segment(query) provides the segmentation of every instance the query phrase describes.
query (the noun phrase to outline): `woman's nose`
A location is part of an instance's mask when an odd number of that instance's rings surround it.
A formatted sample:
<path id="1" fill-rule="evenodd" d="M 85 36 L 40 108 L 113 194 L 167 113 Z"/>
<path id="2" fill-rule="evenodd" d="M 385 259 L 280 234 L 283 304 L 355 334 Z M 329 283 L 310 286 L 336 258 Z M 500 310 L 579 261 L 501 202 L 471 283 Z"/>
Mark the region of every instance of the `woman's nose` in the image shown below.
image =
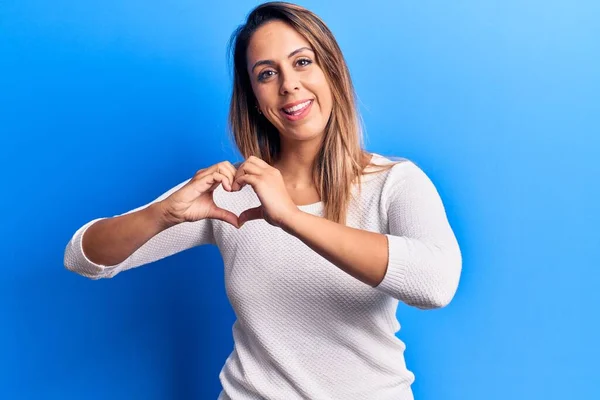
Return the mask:
<path id="1" fill-rule="evenodd" d="M 280 94 L 283 95 L 291 93 L 291 92 L 299 90 L 300 84 L 297 75 L 292 72 L 283 73 L 283 71 L 280 75 L 281 79 Z"/>

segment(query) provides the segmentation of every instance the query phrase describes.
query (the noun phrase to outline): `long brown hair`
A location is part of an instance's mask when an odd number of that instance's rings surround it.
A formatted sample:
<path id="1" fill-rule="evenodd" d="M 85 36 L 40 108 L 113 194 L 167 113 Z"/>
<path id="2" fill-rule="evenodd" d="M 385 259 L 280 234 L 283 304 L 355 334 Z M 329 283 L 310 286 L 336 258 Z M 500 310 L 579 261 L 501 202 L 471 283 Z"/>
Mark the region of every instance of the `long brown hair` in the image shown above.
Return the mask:
<path id="1" fill-rule="evenodd" d="M 312 46 L 317 64 L 321 67 L 330 86 L 333 100 L 332 112 L 325 129 L 322 145 L 313 165 L 313 179 L 317 190 L 324 205 L 324 217 L 335 222 L 346 224 L 347 207 L 351 199 L 351 186 L 356 179 L 361 190 L 359 176 L 365 173 L 363 168 L 374 165 L 370 161 L 370 156 L 363 148 L 363 137 L 362 122 L 356 106 L 356 96 L 348 68 L 340 48 L 331 31 L 319 17 L 310 11 L 300 6 L 285 2 L 267 2 L 256 7 L 249 14 L 245 23 L 241 25 L 233 32 L 229 44 L 229 57 L 233 57 L 233 84 L 228 121 L 234 142 L 245 159 L 253 155 L 272 165 L 280 155 L 280 139 L 278 130 L 255 109 L 256 99 L 253 92 L 247 68 L 246 50 L 253 33 L 261 26 L 269 21 L 278 20 L 287 23 L 302 35 Z M 379 165 L 380 169 L 372 172 L 386 170 L 396 163 Z"/>

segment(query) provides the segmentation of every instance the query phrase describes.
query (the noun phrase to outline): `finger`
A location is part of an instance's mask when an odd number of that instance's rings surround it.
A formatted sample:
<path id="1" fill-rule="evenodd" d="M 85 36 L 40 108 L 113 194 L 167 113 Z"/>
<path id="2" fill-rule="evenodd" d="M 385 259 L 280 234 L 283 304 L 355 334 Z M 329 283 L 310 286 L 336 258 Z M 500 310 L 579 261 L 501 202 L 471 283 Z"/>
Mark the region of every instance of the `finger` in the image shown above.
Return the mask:
<path id="1" fill-rule="evenodd" d="M 240 227 L 238 216 L 231 212 L 227 210 L 218 207 L 214 207 L 209 213 L 208 217 L 211 218 L 220 220 L 228 223 L 238 228 Z"/>
<path id="2" fill-rule="evenodd" d="M 210 166 L 209 167 L 198 170 L 195 175 L 198 176 L 206 176 L 214 172 L 224 173 L 225 172 L 229 170 L 233 172 L 235 171 L 235 167 L 232 166 L 228 161 L 224 161 L 224 162 L 217 163 Z"/>
<path id="3" fill-rule="evenodd" d="M 271 168 L 271 165 L 270 165 L 265 161 L 258 157 L 254 156 L 250 156 L 247 161 L 252 164 L 256 165 L 261 168 Z"/>
<path id="4" fill-rule="evenodd" d="M 220 181 L 224 189 L 231 192 L 232 191 L 233 177 L 230 171 L 222 166 L 223 169 L 218 172 L 213 172 L 213 176 Z"/>
<path id="5" fill-rule="evenodd" d="M 223 182 L 231 187 L 230 183 L 227 183 L 228 178 L 224 175 L 217 172 L 213 172 L 212 174 L 207 175 L 197 178 L 196 183 L 198 181 L 197 190 L 202 193 L 209 191 L 213 191 L 217 186 Z"/>
<path id="6" fill-rule="evenodd" d="M 224 186 L 229 192 L 233 191 L 233 183 L 235 179 L 235 168 L 232 172 L 231 167 L 225 166 L 225 170 L 221 172 L 221 173 L 227 177 L 228 186 Z"/>
<path id="7" fill-rule="evenodd" d="M 198 170 L 196 172 L 194 175 L 194 178 L 198 179 L 202 179 L 204 177 L 209 175 L 213 173 L 216 169 L 212 168 L 215 166 L 211 167 L 210 167 Z"/>
<path id="8" fill-rule="evenodd" d="M 228 176 L 231 175 L 231 180 L 233 183 L 233 179 L 237 170 L 234 165 L 230 162 L 229 161 L 225 161 L 221 163 L 225 170 L 229 172 Z"/>
<path id="9" fill-rule="evenodd" d="M 235 183 L 237 179 L 245 174 L 244 167 L 246 163 L 245 161 L 244 163 L 240 164 L 235 173 L 233 179 L 233 189 L 234 191 L 238 191 L 241 187 Z"/>
<path id="10" fill-rule="evenodd" d="M 264 210 L 262 205 L 260 206 L 248 209 L 242 212 L 238 218 L 239 222 L 239 226 L 241 227 L 245 222 L 258 219 L 264 219 Z"/>
<path id="11" fill-rule="evenodd" d="M 243 172 L 241 176 L 250 174 L 255 175 L 262 175 L 264 171 L 260 166 L 254 164 L 248 163 L 246 163 L 243 168 Z"/>
<path id="12" fill-rule="evenodd" d="M 199 180 L 201 180 L 213 174 L 213 173 L 218 171 L 218 164 L 215 164 L 211 166 L 203 169 L 198 170 L 194 175 L 194 179 Z"/>
<path id="13" fill-rule="evenodd" d="M 256 166 L 261 167 L 253 163 L 253 160 L 261 160 L 257 158 L 252 156 L 239 165 L 234 176 L 233 181 L 234 182 L 241 176 L 252 173 L 257 174 L 261 172 L 255 168 Z M 234 190 L 239 190 L 243 186 L 234 185 Z"/>
<path id="14" fill-rule="evenodd" d="M 221 181 L 222 185 L 226 190 L 231 192 L 232 191 L 233 177 L 229 176 L 232 174 L 228 171 L 223 172 L 225 173 L 214 173 L 219 176 L 223 177 Z"/>
<path id="15" fill-rule="evenodd" d="M 259 175 L 251 175 L 247 174 L 239 177 L 234 182 L 233 186 L 234 190 L 238 190 L 245 186 L 246 184 L 250 184 L 254 188 L 257 182 L 258 184 L 259 179 Z"/>
<path id="16" fill-rule="evenodd" d="M 244 185 L 240 183 L 240 179 L 245 176 L 253 176 L 257 177 L 262 175 L 264 172 L 262 168 L 254 164 L 248 163 L 244 163 L 240 168 L 234 179 L 234 190 L 240 190 Z"/>

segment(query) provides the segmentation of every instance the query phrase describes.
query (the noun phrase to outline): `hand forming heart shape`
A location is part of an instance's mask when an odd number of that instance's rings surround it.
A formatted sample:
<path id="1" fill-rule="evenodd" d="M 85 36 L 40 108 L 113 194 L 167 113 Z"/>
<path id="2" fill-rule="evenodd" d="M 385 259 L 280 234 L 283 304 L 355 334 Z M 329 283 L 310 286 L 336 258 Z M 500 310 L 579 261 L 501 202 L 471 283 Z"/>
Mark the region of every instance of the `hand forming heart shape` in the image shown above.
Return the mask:
<path id="1" fill-rule="evenodd" d="M 270 224 L 277 227 L 285 227 L 299 210 L 289 195 L 286 188 L 280 171 L 256 156 L 251 156 L 236 169 L 229 161 L 220 162 L 204 169 L 199 170 L 189 182 L 161 202 L 166 218 L 173 223 L 192 222 L 207 218 L 218 219 L 227 222 L 239 229 L 247 221 L 258 219 L 263 219 Z M 221 184 L 227 192 L 237 192 L 247 184 L 251 185 L 261 202 L 260 206 L 245 210 L 238 217 L 230 211 L 220 208 L 214 203 L 213 192 Z"/>

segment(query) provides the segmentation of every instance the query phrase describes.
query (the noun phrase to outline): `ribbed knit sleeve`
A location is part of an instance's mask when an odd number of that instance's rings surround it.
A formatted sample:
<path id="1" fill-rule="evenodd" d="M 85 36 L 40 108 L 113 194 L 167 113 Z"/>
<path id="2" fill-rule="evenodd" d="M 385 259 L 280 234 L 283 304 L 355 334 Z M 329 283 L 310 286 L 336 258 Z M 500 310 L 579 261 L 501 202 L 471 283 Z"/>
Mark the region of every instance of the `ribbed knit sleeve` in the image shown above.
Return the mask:
<path id="1" fill-rule="evenodd" d="M 383 212 L 387 213 L 389 232 L 386 236 L 388 240 L 388 264 L 384 278 L 375 288 L 380 290 L 405 303 L 423 309 L 440 308 L 446 306 L 454 296 L 458 286 L 462 265 L 462 258 L 459 245 L 448 221 L 444 206 L 437 190 L 427 175 L 413 162 L 407 160 L 392 167 L 382 191 Z"/>
<path id="2" fill-rule="evenodd" d="M 206 219 L 194 222 L 184 222 L 168 228 L 151 238 L 126 259 L 119 264 L 108 266 L 95 263 L 88 259 L 82 249 L 82 240 L 85 233 L 92 224 L 107 217 L 92 219 L 77 230 L 66 246 L 64 254 L 64 266 L 69 270 L 91 279 L 110 278 L 122 271 L 150 263 L 201 244 L 215 244 L 212 226 L 212 220 Z M 164 193 L 151 202 L 119 215 L 125 215 L 145 208 L 154 203 L 164 199 L 187 183 L 188 179 Z"/>

